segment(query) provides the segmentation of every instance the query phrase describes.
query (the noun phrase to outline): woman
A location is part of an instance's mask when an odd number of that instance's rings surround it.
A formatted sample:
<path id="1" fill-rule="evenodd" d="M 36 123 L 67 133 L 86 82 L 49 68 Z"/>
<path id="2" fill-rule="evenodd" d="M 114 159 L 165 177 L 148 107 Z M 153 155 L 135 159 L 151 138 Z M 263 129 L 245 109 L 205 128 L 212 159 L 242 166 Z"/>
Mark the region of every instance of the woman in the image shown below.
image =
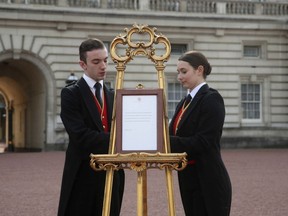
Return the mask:
<path id="1" fill-rule="evenodd" d="M 209 87 L 205 82 L 206 78 L 211 72 L 211 66 L 204 55 L 195 51 L 190 51 L 179 57 L 177 67 L 178 79 L 184 88 L 188 89 L 189 93 L 186 98 L 190 98 L 190 101 L 181 100 L 177 107 L 169 127 L 170 137 L 171 152 L 176 153 L 187 152 L 188 166 L 182 171 L 178 172 L 178 176 L 180 191 L 185 213 L 188 216 L 227 216 L 230 214 L 231 200 L 231 186 L 230 179 L 222 159 L 220 151 L 220 143 L 225 115 L 225 109 L 222 96 L 215 90 Z"/>

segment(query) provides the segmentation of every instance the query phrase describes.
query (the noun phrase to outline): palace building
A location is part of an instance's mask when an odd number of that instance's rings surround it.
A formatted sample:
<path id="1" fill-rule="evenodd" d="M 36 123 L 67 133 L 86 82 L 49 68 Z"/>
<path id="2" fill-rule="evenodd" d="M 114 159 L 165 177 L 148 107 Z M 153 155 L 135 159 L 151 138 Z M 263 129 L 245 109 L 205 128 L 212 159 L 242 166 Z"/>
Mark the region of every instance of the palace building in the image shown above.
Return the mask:
<path id="1" fill-rule="evenodd" d="M 226 107 L 226 116 L 222 143 L 224 147 L 288 147 L 288 2 L 283 0 L 183 0 L 0 0 L 0 151 L 18 151 L 22 150 L 33 151 L 64 150 L 68 143 L 68 136 L 60 118 L 60 92 L 69 80 L 79 79 L 83 73 L 78 63 L 78 47 L 85 38 L 96 37 L 104 41 L 108 47 L 113 39 L 120 34 L 125 33 L 125 28 L 130 28 L 134 25 L 146 25 L 157 28 L 157 33 L 165 35 L 171 43 L 171 55 L 164 71 L 166 84 L 168 116 L 171 117 L 177 103 L 186 93 L 177 81 L 176 63 L 179 56 L 187 50 L 197 50 L 206 55 L 212 67 L 212 72 L 207 81 L 211 88 L 216 88 L 222 94 Z M 157 88 L 157 76 L 153 63 L 145 57 L 139 57 L 129 63 L 126 68 L 124 82 L 125 88 L 133 88 L 140 83 L 148 88 Z M 106 83 L 114 88 L 116 75 L 115 63 L 110 59 Z"/>

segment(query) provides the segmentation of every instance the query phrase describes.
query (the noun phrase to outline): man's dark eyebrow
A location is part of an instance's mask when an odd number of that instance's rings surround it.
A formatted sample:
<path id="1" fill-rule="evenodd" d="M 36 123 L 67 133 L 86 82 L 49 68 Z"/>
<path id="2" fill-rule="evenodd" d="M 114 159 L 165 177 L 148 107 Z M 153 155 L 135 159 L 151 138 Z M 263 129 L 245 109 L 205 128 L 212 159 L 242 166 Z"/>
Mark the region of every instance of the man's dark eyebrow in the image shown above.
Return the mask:
<path id="1" fill-rule="evenodd" d="M 94 59 L 91 60 L 93 61 L 101 61 L 102 59 L 96 58 Z M 108 57 L 104 58 L 103 60 L 107 60 L 109 58 Z"/>

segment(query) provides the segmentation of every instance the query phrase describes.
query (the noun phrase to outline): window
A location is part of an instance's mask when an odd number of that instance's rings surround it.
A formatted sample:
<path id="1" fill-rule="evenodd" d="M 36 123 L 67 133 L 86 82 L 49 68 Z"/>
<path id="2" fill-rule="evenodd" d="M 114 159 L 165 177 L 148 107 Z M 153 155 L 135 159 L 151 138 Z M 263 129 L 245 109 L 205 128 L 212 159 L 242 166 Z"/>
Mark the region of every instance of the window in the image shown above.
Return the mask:
<path id="1" fill-rule="evenodd" d="M 184 54 L 187 50 L 187 44 L 171 44 L 171 54 L 174 55 L 180 55 Z"/>
<path id="2" fill-rule="evenodd" d="M 261 41 L 255 40 L 251 40 L 253 41 L 247 40 L 249 41 L 242 41 L 242 47 L 243 57 L 246 58 L 252 58 L 263 59 L 267 58 L 267 41 L 265 41 L 259 40 Z"/>
<path id="3" fill-rule="evenodd" d="M 244 45 L 243 54 L 244 57 L 255 57 L 260 58 L 261 56 L 261 46 L 259 45 Z"/>
<path id="4" fill-rule="evenodd" d="M 242 114 L 242 118 L 244 119 L 255 120 L 255 119 L 259 120 L 261 117 L 261 88 L 260 84 L 248 83 L 246 84 L 241 84 L 241 94 Z"/>
<path id="5" fill-rule="evenodd" d="M 168 84 L 168 97 L 167 101 L 168 107 L 168 118 L 171 119 L 175 111 L 177 105 L 181 99 L 187 95 L 187 90 L 183 88 L 180 84 L 181 83 L 171 82 L 169 83 Z"/>

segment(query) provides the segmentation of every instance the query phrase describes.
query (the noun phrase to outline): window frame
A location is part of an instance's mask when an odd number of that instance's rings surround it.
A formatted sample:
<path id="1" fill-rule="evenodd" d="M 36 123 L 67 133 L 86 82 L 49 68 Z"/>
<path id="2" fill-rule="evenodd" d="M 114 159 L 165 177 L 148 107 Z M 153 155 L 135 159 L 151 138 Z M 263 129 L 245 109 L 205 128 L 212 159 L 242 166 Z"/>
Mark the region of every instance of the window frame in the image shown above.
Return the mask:
<path id="1" fill-rule="evenodd" d="M 243 48 L 243 57 L 248 58 L 260 58 L 261 56 L 261 46 L 259 45 L 244 45 Z M 255 48 L 253 51 L 256 51 L 257 49 L 257 54 L 255 55 L 251 55 L 245 52 L 246 48 L 250 48 L 252 52 L 252 47 L 253 48 Z"/>
<path id="2" fill-rule="evenodd" d="M 265 41 L 242 41 L 242 58 L 249 59 L 266 59 L 267 57 L 267 42 Z M 245 48 L 246 47 L 259 47 L 259 55 L 257 56 L 246 56 L 244 52 Z"/>
<path id="3" fill-rule="evenodd" d="M 185 43 L 171 43 L 171 55 L 176 56 L 181 56 L 182 55 L 189 50 L 189 44 Z M 173 46 L 180 46 L 178 47 L 183 46 L 185 46 L 186 50 L 185 48 L 185 51 L 181 52 L 173 52 Z"/>
<path id="4" fill-rule="evenodd" d="M 255 123 L 262 122 L 263 120 L 263 100 L 263 88 L 261 83 L 259 82 L 255 82 L 247 81 L 245 82 L 241 82 L 240 85 L 240 103 L 241 115 L 241 119 L 242 123 Z M 248 101 L 250 100 L 243 101 L 242 96 L 242 85 L 259 85 L 259 101 Z M 246 104 L 253 104 L 258 103 L 259 105 L 259 118 L 244 118 L 244 110 L 243 106 L 244 102 Z M 255 92 L 251 92 L 254 94 L 255 94 Z"/>
<path id="5" fill-rule="evenodd" d="M 179 85 L 180 88 L 181 86 L 181 84 L 176 80 L 178 79 L 173 79 L 172 76 L 168 77 L 166 77 L 166 83 L 167 101 L 167 113 L 169 121 L 171 120 L 174 114 L 176 108 L 181 99 L 182 99 L 188 94 L 188 90 L 182 87 L 181 89 L 182 91 L 180 93 L 180 98 L 174 98 L 173 100 L 169 98 L 169 92 L 170 94 L 169 88 L 169 84 L 174 84 L 174 86 L 175 88 L 175 85 Z M 174 103 L 173 108 L 169 109 L 169 103 Z M 169 111 L 171 111 L 171 116 L 169 116 Z"/>
<path id="6" fill-rule="evenodd" d="M 171 45 L 171 55 L 173 58 L 177 57 L 177 58 L 181 56 L 183 53 L 182 54 L 172 53 L 172 46 L 175 45 L 186 45 L 186 49 L 188 49 L 185 51 L 193 50 L 194 48 L 194 38 L 192 35 L 191 38 L 187 39 L 188 38 L 182 38 L 179 42 L 179 38 L 177 38 L 169 37 L 169 38 Z"/>

